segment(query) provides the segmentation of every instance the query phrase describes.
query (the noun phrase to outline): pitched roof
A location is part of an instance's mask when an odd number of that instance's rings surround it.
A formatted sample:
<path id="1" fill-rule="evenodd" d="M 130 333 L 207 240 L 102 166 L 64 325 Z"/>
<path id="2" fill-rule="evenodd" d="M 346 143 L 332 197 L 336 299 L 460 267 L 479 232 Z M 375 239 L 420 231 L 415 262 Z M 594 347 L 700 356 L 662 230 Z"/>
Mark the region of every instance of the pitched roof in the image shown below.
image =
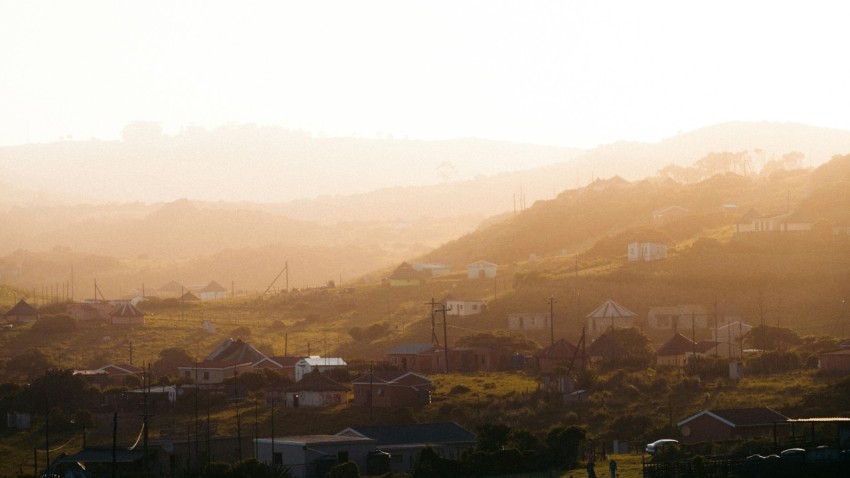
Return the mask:
<path id="1" fill-rule="evenodd" d="M 181 302 L 182 301 L 200 301 L 200 298 L 199 298 L 194 294 L 190 291 L 188 291 L 180 297 Z"/>
<path id="2" fill-rule="evenodd" d="M 677 423 L 677 426 L 681 426 L 701 416 L 706 415 L 711 417 L 733 428 L 738 427 L 769 425 L 780 422 L 787 422 L 789 418 L 774 410 L 766 407 L 757 407 L 753 408 L 738 408 L 724 409 L 704 410 Z"/>
<path id="3" fill-rule="evenodd" d="M 402 344 L 392 349 L 385 354 L 387 355 L 404 355 L 419 354 L 434 348 L 434 344 L 430 343 L 409 343 L 405 344 Z"/>
<path id="4" fill-rule="evenodd" d="M 657 349 L 656 355 L 661 356 L 673 356 L 684 355 L 688 353 L 693 353 L 696 344 L 691 340 L 687 338 L 680 333 L 676 333 L 673 337 L 666 342 Z"/>
<path id="5" fill-rule="evenodd" d="M 135 366 L 130 364 L 122 363 L 117 364 L 109 364 L 101 367 L 95 371 L 99 372 L 103 372 L 111 375 L 117 375 L 140 374 L 144 373 L 144 369 Z"/>
<path id="6" fill-rule="evenodd" d="M 199 291 L 200 293 L 209 292 L 225 292 L 228 290 L 222 286 L 215 281 L 211 281 L 211 282 Z"/>
<path id="7" fill-rule="evenodd" d="M 611 299 L 608 299 L 596 309 L 585 317 L 590 318 L 608 318 L 631 317 L 638 317 L 637 314 L 618 304 Z"/>
<path id="8" fill-rule="evenodd" d="M 474 433 L 453 422 L 446 422 L 442 423 L 428 423 L 393 425 L 356 426 L 345 429 L 337 434 L 342 436 L 351 435 L 360 436 L 375 439 L 378 446 L 403 445 L 448 444 L 471 444 L 476 442 L 476 437 Z"/>
<path id="9" fill-rule="evenodd" d="M 16 305 L 6 312 L 5 316 L 33 316 L 38 315 L 38 311 L 34 307 L 30 305 L 22 298 Z"/>
<path id="10" fill-rule="evenodd" d="M 225 365 L 232 365 L 250 362 L 252 364 L 267 358 L 263 353 L 240 339 L 233 340 L 232 338 L 227 338 L 219 347 L 206 357 L 205 362 L 219 362 Z"/>
<path id="11" fill-rule="evenodd" d="M 422 375 L 412 372 L 386 371 L 376 371 L 371 374 L 367 373 L 353 380 L 352 383 L 367 384 L 398 384 L 415 387 L 425 385 L 429 386 L 433 383 L 430 379 Z"/>
<path id="12" fill-rule="evenodd" d="M 391 279 L 403 280 L 410 279 L 414 279 L 419 277 L 417 273 L 411 265 L 404 261 L 401 265 L 399 265 L 389 277 Z"/>
<path id="13" fill-rule="evenodd" d="M 539 358 L 550 359 L 571 359 L 577 355 L 577 347 L 563 339 L 559 339 L 558 341 L 546 348 L 540 351 L 535 355 Z"/>
<path id="14" fill-rule="evenodd" d="M 332 391 L 349 391 L 350 388 L 333 380 L 320 373 L 316 372 L 305 375 L 301 381 L 284 388 L 284 391 L 290 392 L 309 391 L 323 392 Z"/>
<path id="15" fill-rule="evenodd" d="M 467 265 L 466 268 L 473 267 L 497 267 L 497 264 L 487 261 L 481 260 L 477 261 Z"/>
<path id="16" fill-rule="evenodd" d="M 300 363 L 302 362 L 312 367 L 319 367 L 323 366 L 330 367 L 343 367 L 348 365 L 343 358 L 337 357 L 331 357 L 312 356 L 308 357 L 304 357 L 296 363 Z"/>
<path id="17" fill-rule="evenodd" d="M 110 314 L 110 316 L 115 317 L 137 317 L 146 315 L 142 311 L 135 306 L 131 304 L 127 303 L 115 308 Z"/>
<path id="18" fill-rule="evenodd" d="M 158 288 L 157 291 L 164 292 L 177 292 L 183 290 L 183 286 L 175 281 L 170 281 L 170 282 Z"/>

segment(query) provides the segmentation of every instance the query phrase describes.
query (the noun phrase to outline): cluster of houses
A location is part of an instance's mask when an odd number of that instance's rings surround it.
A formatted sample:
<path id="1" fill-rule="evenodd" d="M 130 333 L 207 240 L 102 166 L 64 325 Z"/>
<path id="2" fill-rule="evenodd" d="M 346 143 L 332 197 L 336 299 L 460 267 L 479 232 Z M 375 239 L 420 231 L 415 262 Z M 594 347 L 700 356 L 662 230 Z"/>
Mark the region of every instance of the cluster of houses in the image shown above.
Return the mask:
<path id="1" fill-rule="evenodd" d="M 410 286 L 416 286 L 420 285 L 429 277 L 438 277 L 450 274 L 450 268 L 448 265 L 439 263 L 411 263 L 403 262 L 387 277 L 386 281 L 391 287 Z M 482 260 L 466 265 L 467 279 L 496 279 L 498 266 L 494 263 Z"/>

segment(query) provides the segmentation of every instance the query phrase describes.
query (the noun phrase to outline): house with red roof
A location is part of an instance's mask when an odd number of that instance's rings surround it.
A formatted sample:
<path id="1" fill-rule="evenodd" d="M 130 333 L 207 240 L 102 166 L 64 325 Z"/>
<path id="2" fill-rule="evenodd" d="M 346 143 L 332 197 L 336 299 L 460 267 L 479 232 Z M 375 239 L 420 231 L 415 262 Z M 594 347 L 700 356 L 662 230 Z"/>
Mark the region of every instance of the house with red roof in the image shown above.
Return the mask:
<path id="1" fill-rule="evenodd" d="M 692 443 L 738 439 L 748 439 L 792 436 L 793 431 L 789 418 L 773 409 L 765 407 L 755 407 L 753 408 L 736 408 L 703 410 L 677 423 L 679 429 L 685 443 Z"/>
<path id="2" fill-rule="evenodd" d="M 354 405 L 361 406 L 388 407 L 405 407 L 421 406 L 429 404 L 433 385 L 432 381 L 423 375 L 410 372 L 386 371 L 375 371 L 359 377 L 352 381 L 352 385 L 354 393 Z"/>
<path id="3" fill-rule="evenodd" d="M 31 323 L 36 321 L 39 316 L 38 310 L 34 307 L 30 305 L 23 299 L 20 299 L 17 304 L 4 314 L 4 318 L 11 323 Z"/>

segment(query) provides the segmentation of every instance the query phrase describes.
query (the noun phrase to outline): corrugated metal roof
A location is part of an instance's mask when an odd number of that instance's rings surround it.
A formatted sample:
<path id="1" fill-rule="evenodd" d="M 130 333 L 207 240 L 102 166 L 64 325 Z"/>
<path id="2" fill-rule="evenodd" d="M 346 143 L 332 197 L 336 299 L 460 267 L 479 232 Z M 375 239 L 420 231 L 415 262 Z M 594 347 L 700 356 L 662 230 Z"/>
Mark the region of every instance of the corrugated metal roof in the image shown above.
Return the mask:
<path id="1" fill-rule="evenodd" d="M 590 318 L 607 318 L 630 317 L 637 317 L 637 314 L 618 304 L 611 299 L 609 299 L 592 312 L 585 317 Z"/>

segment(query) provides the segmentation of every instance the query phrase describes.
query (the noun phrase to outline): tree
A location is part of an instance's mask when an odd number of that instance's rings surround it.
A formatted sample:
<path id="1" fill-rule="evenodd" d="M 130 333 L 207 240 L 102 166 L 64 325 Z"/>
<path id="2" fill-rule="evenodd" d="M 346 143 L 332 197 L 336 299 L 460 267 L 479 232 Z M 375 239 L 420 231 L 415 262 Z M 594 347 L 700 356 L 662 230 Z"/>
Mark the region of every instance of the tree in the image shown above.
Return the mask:
<path id="1" fill-rule="evenodd" d="M 179 371 L 178 367 L 183 366 L 190 366 L 194 363 L 194 359 L 188 352 L 183 349 L 174 347 L 176 348 L 168 348 L 160 351 L 158 360 L 151 365 L 152 373 L 156 376 L 175 376 L 179 375 Z"/>
<path id="2" fill-rule="evenodd" d="M 477 449 L 486 452 L 494 452 L 503 448 L 508 442 L 511 430 L 509 426 L 498 424 L 489 424 L 480 425 L 477 429 Z"/>
<path id="3" fill-rule="evenodd" d="M 350 461 L 349 461 L 335 465 L 328 473 L 326 478 L 359 478 L 360 476 L 359 470 L 357 464 Z"/>
<path id="4" fill-rule="evenodd" d="M 800 345 L 802 341 L 797 333 L 790 329 L 781 327 L 776 327 L 764 325 L 760 325 L 753 328 L 745 337 L 751 344 L 754 348 L 762 350 L 785 350 L 794 346 Z"/>
<path id="5" fill-rule="evenodd" d="M 6 363 L 6 373 L 8 377 L 17 379 L 22 378 L 28 381 L 32 381 L 44 374 L 49 369 L 56 366 L 56 362 L 49 356 L 39 349 L 29 349 L 13 357 Z"/>
<path id="6" fill-rule="evenodd" d="M 547 435 L 545 440 L 548 447 L 551 459 L 553 465 L 562 467 L 567 469 L 575 467 L 577 463 L 579 454 L 579 447 L 584 439 L 586 434 L 584 430 L 578 427 L 573 426 L 569 427 L 557 427 L 552 429 Z"/>
<path id="7" fill-rule="evenodd" d="M 605 368 L 647 368 L 654 357 L 654 351 L 647 336 L 636 327 L 630 328 L 610 328 L 592 343 L 588 348 L 588 355 L 602 357 L 601 365 Z"/>

